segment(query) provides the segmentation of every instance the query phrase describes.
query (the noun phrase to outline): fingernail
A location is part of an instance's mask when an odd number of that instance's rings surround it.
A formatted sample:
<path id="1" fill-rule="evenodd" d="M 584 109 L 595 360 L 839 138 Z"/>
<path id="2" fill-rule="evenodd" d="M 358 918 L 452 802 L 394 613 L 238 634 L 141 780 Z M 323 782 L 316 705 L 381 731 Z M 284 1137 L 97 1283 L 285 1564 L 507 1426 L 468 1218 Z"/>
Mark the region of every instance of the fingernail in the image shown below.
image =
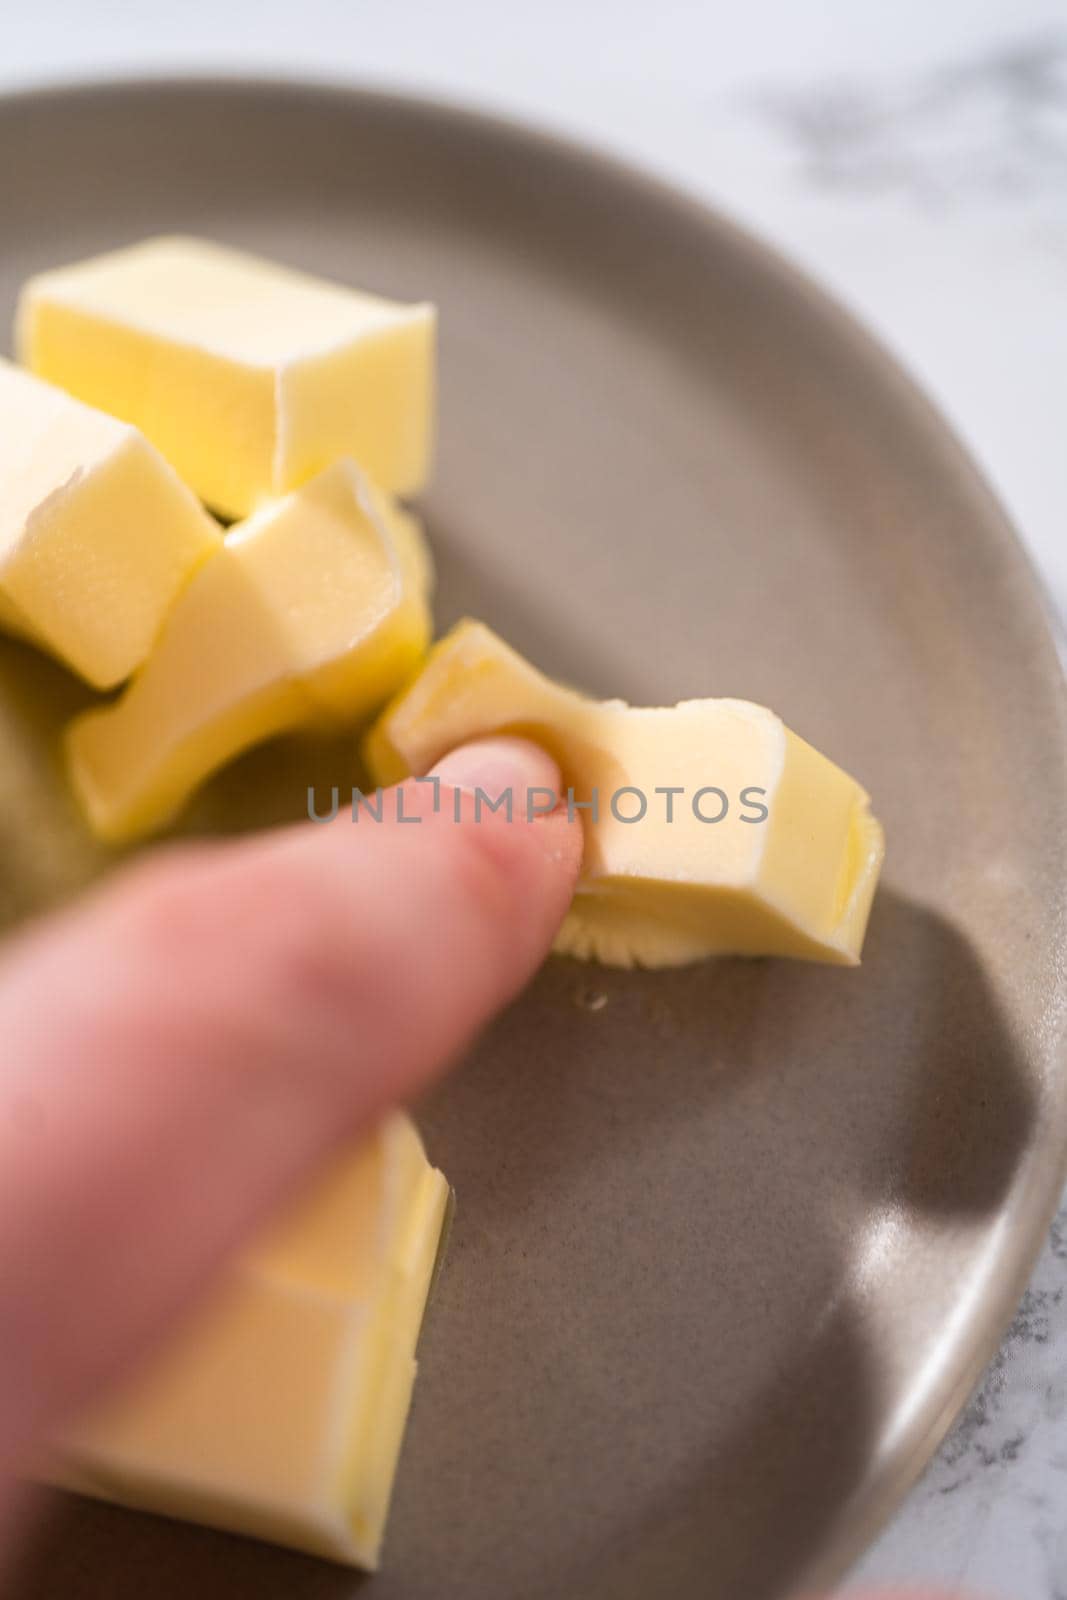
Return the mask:
<path id="1" fill-rule="evenodd" d="M 532 741 L 514 737 L 500 737 L 473 742 L 453 750 L 438 763 L 432 774 L 448 785 L 470 791 L 479 790 L 491 801 L 496 801 L 510 791 L 515 805 L 521 804 L 529 791 L 539 790 L 537 812 L 552 810 L 561 793 L 561 774 L 554 759 Z M 553 804 L 547 804 L 549 795 L 553 798 Z"/>

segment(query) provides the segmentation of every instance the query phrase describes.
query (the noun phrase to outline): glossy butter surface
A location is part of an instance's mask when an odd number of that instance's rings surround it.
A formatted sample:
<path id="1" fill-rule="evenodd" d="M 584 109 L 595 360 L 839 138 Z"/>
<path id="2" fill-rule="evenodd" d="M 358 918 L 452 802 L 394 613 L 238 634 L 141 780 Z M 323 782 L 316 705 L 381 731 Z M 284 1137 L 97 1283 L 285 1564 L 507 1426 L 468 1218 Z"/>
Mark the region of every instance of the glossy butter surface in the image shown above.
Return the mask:
<path id="1" fill-rule="evenodd" d="M 366 741 L 367 760 L 382 783 L 425 772 L 450 748 L 467 739 L 501 732 L 526 733 L 555 754 L 585 824 L 585 855 L 579 889 L 556 946 L 565 952 L 615 965 L 671 966 L 717 953 L 785 955 L 842 964 L 857 963 L 884 851 L 882 829 L 870 814 L 868 796 L 852 778 L 787 729 L 770 710 L 739 700 L 694 700 L 668 708 L 633 708 L 620 701 L 596 702 L 546 679 L 481 623 L 463 622 L 435 647 L 418 679 L 386 710 Z"/>
<path id="2" fill-rule="evenodd" d="M 436 318 L 430 305 L 404 305 L 327 282 L 206 241 L 176 237 L 154 239 L 30 279 L 20 297 L 16 335 L 20 361 L 68 391 L 141 428 L 203 500 L 228 517 L 246 516 L 268 497 L 287 492 L 348 454 L 387 490 L 400 494 L 414 493 L 424 484 L 431 452 Z"/>
<path id="3" fill-rule="evenodd" d="M 166 825 L 205 778 L 235 755 L 270 736 L 302 725 L 353 725 L 371 714 L 417 670 L 430 637 L 429 558 L 416 521 L 373 488 L 351 463 L 340 462 L 299 490 L 231 528 L 220 551 L 198 573 L 175 604 L 147 663 L 115 704 L 87 711 L 72 724 L 65 741 L 71 779 L 86 816 L 99 836 L 122 842 Z"/>
<path id="4" fill-rule="evenodd" d="M 208 1302 L 197 1309 L 131 1383 L 71 1429 L 42 1474 L 53 1482 L 106 1500 L 254 1536 L 368 1569 L 376 1566 L 416 1373 L 416 1346 L 447 1210 L 448 1183 L 429 1163 L 411 1119 L 395 1113 L 375 1134 L 343 1157 L 233 1266 Z"/>
<path id="5" fill-rule="evenodd" d="M 32 639 L 97 688 L 111 688 L 129 676 L 146 658 L 171 603 L 196 568 L 221 547 L 222 531 L 139 431 L 76 400 L 5 361 L 0 361 L 0 625 Z"/>

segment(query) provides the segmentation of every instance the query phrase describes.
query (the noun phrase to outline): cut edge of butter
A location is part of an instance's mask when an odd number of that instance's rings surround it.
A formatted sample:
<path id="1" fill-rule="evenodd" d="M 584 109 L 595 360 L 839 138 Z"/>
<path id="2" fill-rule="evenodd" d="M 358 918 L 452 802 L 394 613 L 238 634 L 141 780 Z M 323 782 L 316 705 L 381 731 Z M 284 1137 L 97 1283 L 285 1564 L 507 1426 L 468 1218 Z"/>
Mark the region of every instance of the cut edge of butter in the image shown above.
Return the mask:
<path id="1" fill-rule="evenodd" d="M 414 1388 L 417 1347 L 453 1204 L 447 1180 L 429 1163 L 412 1121 L 398 1112 L 372 1138 L 385 1161 L 379 1205 L 380 1242 L 363 1267 L 370 1285 L 330 1284 L 300 1271 L 299 1251 L 336 1248 L 344 1206 L 353 1204 L 343 1165 L 364 1159 L 361 1150 L 324 1175 L 321 1194 L 300 1202 L 237 1261 L 211 1299 L 197 1310 L 133 1381 L 78 1422 L 34 1473 L 41 1481 L 109 1502 L 278 1543 L 364 1570 L 377 1568 Z M 308 1372 L 316 1334 L 322 1339 L 317 1371 Z M 369 1221 L 356 1212 L 353 1227 Z"/>
<path id="2" fill-rule="evenodd" d="M 344 285 L 215 242 L 167 234 L 37 274 L 23 285 L 16 314 L 16 348 L 22 365 L 91 404 L 139 426 L 205 502 L 229 518 L 247 517 L 272 497 L 287 494 L 343 456 L 354 456 L 389 493 L 417 495 L 429 477 L 434 446 L 437 312 L 430 302 L 402 303 Z"/>
<path id="3" fill-rule="evenodd" d="M 447 749 L 468 739 L 499 734 L 526 735 L 552 753 L 579 802 L 596 788 L 603 802 L 616 787 L 633 784 L 648 797 L 670 782 L 692 791 L 716 780 L 719 768 L 733 773 L 737 787 L 759 784 L 770 808 L 765 828 L 732 821 L 717 830 L 683 817 L 680 825 L 642 823 L 631 828 L 582 815 L 586 853 L 574 900 L 556 942 L 558 952 L 620 966 L 672 967 L 713 955 L 781 955 L 845 966 L 857 965 L 884 854 L 884 835 L 862 787 L 763 708 L 735 700 L 686 701 L 667 708 L 634 708 L 620 701 L 598 702 L 547 679 L 481 623 L 467 619 L 434 646 L 417 680 L 388 706 L 363 740 L 364 759 L 381 785 L 428 771 Z"/>
<path id="4" fill-rule="evenodd" d="M 885 852 L 884 829 L 869 810 L 858 808 L 854 826 L 858 865 L 849 883 L 842 915 L 827 938 L 815 939 L 770 905 L 759 916 L 738 901 L 729 932 L 716 936 L 696 905 L 685 906 L 685 887 L 680 885 L 666 897 L 673 910 L 649 908 L 647 901 L 648 886 L 635 879 L 603 879 L 588 887 L 580 886 L 554 942 L 555 953 L 614 967 L 659 969 L 687 965 L 715 955 L 755 956 L 776 954 L 843 967 L 857 967 Z M 657 899 L 663 895 L 663 885 L 655 885 Z"/>
<path id="5" fill-rule="evenodd" d="M 197 571 L 222 545 L 222 531 L 154 446 L 135 428 L 75 398 L 40 378 L 0 359 L 0 479 L 5 493 L 0 511 L 0 624 L 51 654 L 97 689 L 114 689 L 145 661 L 172 604 Z"/>
<path id="6" fill-rule="evenodd" d="M 300 727 L 328 729 L 359 725 L 415 674 L 430 641 L 432 564 L 417 520 L 393 504 L 351 461 L 340 461 L 297 490 L 230 529 L 219 552 L 195 575 L 172 609 L 151 655 L 117 702 L 86 711 L 72 722 L 64 735 L 68 774 L 78 801 L 96 836 L 117 845 L 165 828 L 204 781 L 233 758 L 269 738 Z"/>

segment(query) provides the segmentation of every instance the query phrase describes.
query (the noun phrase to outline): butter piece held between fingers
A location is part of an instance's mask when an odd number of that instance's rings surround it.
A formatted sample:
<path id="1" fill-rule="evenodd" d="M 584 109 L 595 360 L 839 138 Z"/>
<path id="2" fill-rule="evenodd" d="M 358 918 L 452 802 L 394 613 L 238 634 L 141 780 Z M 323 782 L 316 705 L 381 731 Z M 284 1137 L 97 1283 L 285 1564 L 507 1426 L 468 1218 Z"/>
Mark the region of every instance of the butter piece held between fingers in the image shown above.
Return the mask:
<path id="1" fill-rule="evenodd" d="M 206 241 L 187 238 L 158 238 L 32 278 L 22 290 L 15 331 L 20 361 L 82 399 L 138 426 L 204 501 L 230 518 L 246 516 L 268 498 L 292 490 L 343 456 L 352 456 L 385 490 L 403 495 L 416 492 L 426 479 L 432 446 L 436 313 L 429 304 L 405 305 L 330 283 Z"/>
<path id="2" fill-rule="evenodd" d="M 416 1372 L 415 1350 L 447 1212 L 448 1183 L 428 1162 L 413 1123 L 397 1113 L 355 1151 L 338 1161 L 305 1197 L 230 1269 L 207 1303 L 197 1308 L 130 1383 L 70 1429 L 39 1476 L 50 1482 L 106 1500 L 276 1542 L 367 1569 L 376 1567 Z"/>
<path id="3" fill-rule="evenodd" d="M 410 774 L 423 775 L 451 748 L 466 740 L 501 733 L 527 735 L 555 756 L 585 826 L 585 855 L 577 892 L 556 944 L 559 951 L 613 965 L 670 966 L 717 954 L 783 955 L 845 965 L 857 964 L 884 852 L 883 830 L 870 813 L 868 796 L 852 778 L 787 729 L 773 712 L 742 700 L 693 700 L 668 708 L 633 708 L 620 701 L 597 702 L 544 677 L 481 623 L 462 622 L 433 649 L 418 679 L 387 708 L 364 744 L 374 779 L 385 785 Z"/>
<path id="4" fill-rule="evenodd" d="M 46 649 L 95 687 L 110 688 L 126 679 L 146 658 L 172 601 L 196 568 L 221 548 L 222 531 L 153 447 L 133 428 L 89 407 L 6 362 L 0 360 L 0 625 Z"/>
<path id="5" fill-rule="evenodd" d="M 341 462 L 296 492 L 230 529 L 221 550 L 199 571 L 175 604 L 148 661 L 116 703 L 81 714 L 67 731 L 66 749 L 72 785 L 95 833 L 118 843 L 164 827 L 210 774 L 244 750 L 271 736 L 304 726 L 338 728 L 371 716 L 417 669 L 432 634 L 429 605 L 430 559 L 416 521 L 373 488 L 352 463 Z"/>

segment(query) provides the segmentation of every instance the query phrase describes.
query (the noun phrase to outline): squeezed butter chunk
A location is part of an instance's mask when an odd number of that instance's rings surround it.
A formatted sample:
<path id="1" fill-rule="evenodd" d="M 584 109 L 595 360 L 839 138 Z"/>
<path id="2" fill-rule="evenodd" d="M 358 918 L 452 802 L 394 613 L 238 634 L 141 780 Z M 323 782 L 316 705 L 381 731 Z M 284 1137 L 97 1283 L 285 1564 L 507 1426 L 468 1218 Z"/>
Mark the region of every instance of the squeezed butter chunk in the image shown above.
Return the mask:
<path id="1" fill-rule="evenodd" d="M 136 1379 L 69 1430 L 40 1475 L 48 1481 L 113 1502 L 250 1535 L 365 1568 L 376 1567 L 416 1372 L 416 1346 L 447 1211 L 448 1187 L 443 1175 L 429 1164 L 413 1123 L 398 1113 L 321 1178 L 315 1188 L 239 1259 L 207 1303 L 194 1312 Z"/>
<path id="2" fill-rule="evenodd" d="M 0 625 L 33 640 L 97 688 L 110 688 L 126 679 L 145 659 L 173 600 L 195 569 L 221 546 L 222 531 L 138 430 L 84 404 L 0 359 Z"/>
<path id="3" fill-rule="evenodd" d="M 416 521 L 375 490 L 350 462 L 340 462 L 297 491 L 230 529 L 218 553 L 201 569 L 178 599 L 147 662 L 115 704 L 85 712 L 68 729 L 66 748 L 72 785 L 96 834 L 119 842 L 154 831 L 170 820 L 207 776 L 252 744 L 298 726 L 345 726 L 374 713 L 417 669 L 430 639 L 429 557 Z"/>
<path id="4" fill-rule="evenodd" d="M 633 708 L 620 701 L 596 702 L 545 678 L 481 623 L 462 622 L 434 648 L 417 680 L 388 707 L 364 743 L 367 762 L 381 784 L 425 773 L 451 748 L 468 739 L 504 732 L 529 735 L 554 755 L 577 804 L 598 803 L 597 819 L 584 809 L 585 853 L 578 890 L 556 944 L 560 951 L 612 965 L 674 966 L 712 954 L 783 955 L 846 965 L 857 964 L 884 851 L 882 828 L 870 814 L 868 796 L 852 778 L 788 730 L 771 711 L 740 700 L 693 700 L 668 708 Z"/>
<path id="5" fill-rule="evenodd" d="M 431 451 L 436 317 L 431 305 L 403 305 L 321 280 L 203 240 L 159 238 L 37 276 L 24 285 L 19 304 L 15 334 L 20 361 L 69 392 L 141 428 L 203 500 L 228 517 L 246 516 L 269 496 L 288 492 L 343 456 L 353 456 L 384 489 L 401 495 L 416 492 L 425 480 Z"/>

